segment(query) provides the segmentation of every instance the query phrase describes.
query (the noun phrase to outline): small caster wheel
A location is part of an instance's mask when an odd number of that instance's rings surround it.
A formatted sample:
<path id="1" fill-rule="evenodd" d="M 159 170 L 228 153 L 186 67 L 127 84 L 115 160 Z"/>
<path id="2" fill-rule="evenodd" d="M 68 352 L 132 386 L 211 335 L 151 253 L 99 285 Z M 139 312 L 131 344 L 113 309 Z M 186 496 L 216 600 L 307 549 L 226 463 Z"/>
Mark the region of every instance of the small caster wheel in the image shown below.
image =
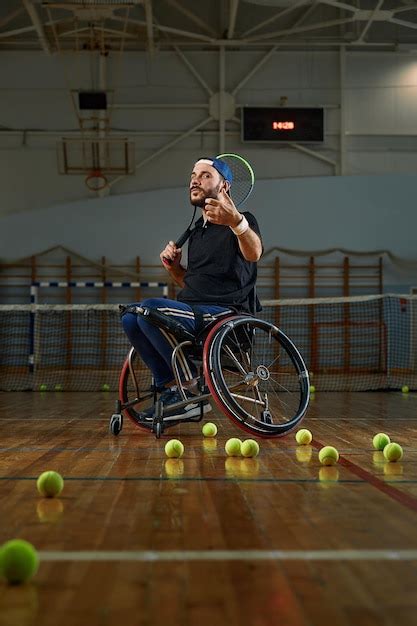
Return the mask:
<path id="1" fill-rule="evenodd" d="M 118 436 L 122 429 L 123 425 L 123 418 L 121 414 L 113 414 L 110 419 L 109 428 L 110 433 L 114 435 L 114 436 Z"/>
<path id="2" fill-rule="evenodd" d="M 272 418 L 271 414 L 269 410 L 264 410 L 262 413 L 261 418 L 262 422 L 268 424 L 272 424 Z"/>
<path id="3" fill-rule="evenodd" d="M 162 434 L 162 424 L 159 422 L 157 422 L 155 426 L 155 435 L 157 439 L 161 439 L 160 438 Z"/>

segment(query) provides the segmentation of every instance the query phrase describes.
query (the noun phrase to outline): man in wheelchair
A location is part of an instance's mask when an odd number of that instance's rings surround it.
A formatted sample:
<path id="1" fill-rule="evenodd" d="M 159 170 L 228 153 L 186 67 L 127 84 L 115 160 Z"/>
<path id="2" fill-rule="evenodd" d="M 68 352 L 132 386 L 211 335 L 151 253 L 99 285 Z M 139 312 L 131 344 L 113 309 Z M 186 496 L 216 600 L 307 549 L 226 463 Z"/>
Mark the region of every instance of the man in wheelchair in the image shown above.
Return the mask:
<path id="1" fill-rule="evenodd" d="M 248 212 L 240 213 L 236 207 L 229 192 L 233 183 L 232 172 L 227 163 L 218 158 L 201 158 L 194 165 L 189 185 L 191 205 L 201 208 L 201 216 L 196 222 L 189 239 L 187 268 L 181 264 L 182 250 L 171 240 L 160 254 L 161 261 L 174 280 L 181 288 L 175 301 L 163 298 L 150 298 L 140 303 L 142 308 L 162 314 L 173 322 L 177 322 L 191 336 L 198 334 L 207 323 L 232 313 L 253 313 L 260 309 L 259 301 L 253 302 L 257 272 L 257 262 L 260 258 L 263 250 L 260 232 L 255 216 Z M 199 392 L 197 381 L 198 372 L 194 363 L 181 354 L 178 360 L 182 387 L 191 402 L 179 408 L 174 406 L 184 399 L 175 383 L 175 377 L 172 365 L 172 354 L 177 342 L 172 334 L 162 327 L 149 322 L 149 316 L 137 314 L 134 304 L 124 308 L 122 319 L 123 327 L 131 343 L 151 372 L 164 409 L 164 416 L 172 420 L 195 417 L 201 413 L 201 403 L 205 413 L 212 409 L 207 399 L 202 402 L 195 401 Z M 142 419 L 153 418 L 154 406 L 144 411 Z"/>

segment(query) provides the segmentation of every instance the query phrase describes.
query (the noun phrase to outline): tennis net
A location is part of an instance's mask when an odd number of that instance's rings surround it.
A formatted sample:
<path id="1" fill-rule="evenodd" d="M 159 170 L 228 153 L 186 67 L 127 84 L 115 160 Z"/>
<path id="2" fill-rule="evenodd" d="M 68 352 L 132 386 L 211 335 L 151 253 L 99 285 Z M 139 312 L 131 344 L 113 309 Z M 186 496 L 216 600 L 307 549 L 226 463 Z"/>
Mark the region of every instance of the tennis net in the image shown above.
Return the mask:
<path id="1" fill-rule="evenodd" d="M 412 389 L 417 389 L 417 296 L 389 295 L 334 298 L 273 300 L 263 301 L 263 311 L 258 315 L 281 328 L 293 341 L 303 356 L 311 375 L 311 382 L 318 391 L 359 391 L 383 389 L 398 389 L 405 385 Z M 117 390 L 120 371 L 130 345 L 122 329 L 117 305 L 0 305 L 0 391 L 80 391 Z"/>

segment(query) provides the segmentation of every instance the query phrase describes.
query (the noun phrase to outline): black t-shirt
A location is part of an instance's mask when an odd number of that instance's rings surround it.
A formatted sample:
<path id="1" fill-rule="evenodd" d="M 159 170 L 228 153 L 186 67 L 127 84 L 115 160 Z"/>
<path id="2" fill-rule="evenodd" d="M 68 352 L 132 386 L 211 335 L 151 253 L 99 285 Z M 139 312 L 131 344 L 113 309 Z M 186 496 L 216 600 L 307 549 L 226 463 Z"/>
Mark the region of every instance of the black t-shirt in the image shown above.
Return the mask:
<path id="1" fill-rule="evenodd" d="M 202 216 L 196 223 L 189 240 L 188 255 L 188 267 L 184 278 L 185 286 L 178 294 L 177 300 L 191 304 L 211 304 L 221 306 L 232 306 L 241 311 L 253 312 L 252 300 L 257 276 L 257 264 L 244 259 L 239 247 L 238 238 L 228 226 L 214 224 L 207 221 L 205 225 Z M 254 216 L 248 212 L 242 213 L 248 221 L 250 228 L 261 237 L 258 224 Z"/>

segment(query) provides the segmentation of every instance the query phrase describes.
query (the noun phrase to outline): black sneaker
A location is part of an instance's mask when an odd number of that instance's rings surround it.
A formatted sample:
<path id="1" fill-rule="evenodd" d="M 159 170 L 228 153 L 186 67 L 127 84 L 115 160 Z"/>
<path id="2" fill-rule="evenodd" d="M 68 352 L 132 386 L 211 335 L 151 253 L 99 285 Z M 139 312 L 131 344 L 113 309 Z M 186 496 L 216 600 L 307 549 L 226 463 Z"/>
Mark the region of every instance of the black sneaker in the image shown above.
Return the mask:
<path id="1" fill-rule="evenodd" d="M 159 399 L 163 405 L 163 418 L 171 420 L 189 418 L 200 415 L 200 405 L 203 404 L 203 413 L 206 413 L 212 410 L 210 403 L 206 399 L 202 402 L 198 402 L 198 397 L 186 392 L 187 397 L 190 399 L 190 403 L 182 407 L 171 409 L 169 408 L 170 406 L 183 401 L 183 397 L 176 387 L 175 389 L 170 389 L 161 394 Z M 143 419 L 153 419 L 154 413 L 154 406 L 151 406 L 142 413 Z"/>

